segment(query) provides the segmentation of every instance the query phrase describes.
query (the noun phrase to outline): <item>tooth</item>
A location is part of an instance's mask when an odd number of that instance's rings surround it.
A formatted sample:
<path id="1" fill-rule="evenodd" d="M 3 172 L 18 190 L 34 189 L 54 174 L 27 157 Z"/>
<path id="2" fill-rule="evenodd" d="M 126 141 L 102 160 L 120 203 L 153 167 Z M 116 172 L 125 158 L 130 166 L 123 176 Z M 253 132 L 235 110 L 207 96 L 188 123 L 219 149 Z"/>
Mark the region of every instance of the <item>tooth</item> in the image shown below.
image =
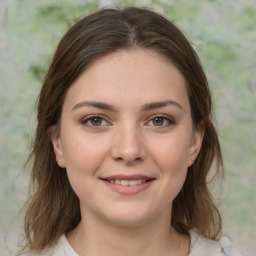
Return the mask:
<path id="1" fill-rule="evenodd" d="M 137 182 L 137 184 L 142 184 L 142 179 L 138 179 Z"/>
<path id="2" fill-rule="evenodd" d="M 121 180 L 115 179 L 117 180 L 108 180 L 110 183 L 114 183 L 119 185 L 128 186 L 135 186 L 143 183 L 146 182 L 146 179 L 130 180 Z"/>
<path id="3" fill-rule="evenodd" d="M 129 181 L 127 180 L 121 180 L 121 185 L 128 186 L 129 185 Z"/>
<path id="4" fill-rule="evenodd" d="M 138 184 L 137 180 L 130 180 L 129 183 L 130 186 L 134 186 Z"/>

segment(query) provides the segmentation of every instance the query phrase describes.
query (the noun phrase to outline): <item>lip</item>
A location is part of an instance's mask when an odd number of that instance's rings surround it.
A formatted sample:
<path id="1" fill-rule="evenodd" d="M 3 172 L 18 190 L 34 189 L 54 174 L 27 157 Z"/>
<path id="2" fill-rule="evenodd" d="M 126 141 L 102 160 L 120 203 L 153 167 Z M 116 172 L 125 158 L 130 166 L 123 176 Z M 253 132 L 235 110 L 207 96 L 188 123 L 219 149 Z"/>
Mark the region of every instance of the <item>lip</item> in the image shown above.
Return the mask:
<path id="1" fill-rule="evenodd" d="M 116 192 L 121 194 L 128 195 L 134 195 L 139 193 L 145 190 L 151 186 L 154 183 L 155 179 L 155 178 L 143 175 L 139 175 L 137 174 L 135 175 L 117 175 L 109 176 L 101 178 L 99 179 L 101 180 L 110 188 Z M 146 182 L 132 186 L 126 186 L 109 182 L 109 180 L 140 180 L 138 179 L 146 180 Z"/>
<path id="2" fill-rule="evenodd" d="M 103 177 L 100 179 L 109 180 L 135 180 L 140 179 L 151 180 L 155 178 L 143 175 L 136 174 L 134 175 L 124 175 L 120 174 L 122 175 L 115 175 Z"/>

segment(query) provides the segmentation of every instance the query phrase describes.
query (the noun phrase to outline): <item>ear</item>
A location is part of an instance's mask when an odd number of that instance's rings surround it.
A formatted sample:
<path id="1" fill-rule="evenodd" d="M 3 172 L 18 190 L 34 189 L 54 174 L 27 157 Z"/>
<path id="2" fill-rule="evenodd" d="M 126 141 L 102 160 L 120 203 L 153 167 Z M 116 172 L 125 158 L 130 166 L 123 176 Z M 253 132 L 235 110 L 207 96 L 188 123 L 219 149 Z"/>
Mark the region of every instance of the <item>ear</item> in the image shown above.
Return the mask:
<path id="1" fill-rule="evenodd" d="M 56 125 L 50 128 L 50 137 L 53 147 L 56 159 L 57 165 L 62 168 L 65 168 L 65 162 L 63 154 L 62 146 L 58 128 Z"/>
<path id="2" fill-rule="evenodd" d="M 204 138 L 205 128 L 204 122 L 200 122 L 194 129 L 192 138 L 191 142 L 190 151 L 188 162 L 188 167 L 192 165 L 198 155 L 200 151 L 203 139 Z"/>

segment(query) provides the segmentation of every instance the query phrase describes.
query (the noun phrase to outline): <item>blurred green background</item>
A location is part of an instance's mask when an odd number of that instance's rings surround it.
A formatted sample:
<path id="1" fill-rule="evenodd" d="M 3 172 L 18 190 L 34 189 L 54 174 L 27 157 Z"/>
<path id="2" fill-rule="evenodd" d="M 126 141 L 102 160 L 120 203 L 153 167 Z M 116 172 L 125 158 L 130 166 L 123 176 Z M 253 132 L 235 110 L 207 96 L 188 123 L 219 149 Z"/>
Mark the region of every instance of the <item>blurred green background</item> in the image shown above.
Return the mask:
<path id="1" fill-rule="evenodd" d="M 19 211 L 25 199 L 28 185 L 28 172 L 24 172 L 23 166 L 28 155 L 35 124 L 35 103 L 41 86 L 41 82 L 54 50 L 61 36 L 74 21 L 101 7 L 110 6 L 114 7 L 137 6 L 147 7 L 164 14 L 172 19 L 188 37 L 197 51 L 207 74 L 214 98 L 216 122 L 219 133 L 224 156 L 226 171 L 226 177 L 217 193 L 224 223 L 224 234 L 230 236 L 239 250 L 246 256 L 256 255 L 255 233 L 256 225 L 256 116 L 256 4 L 256 0 L 175 0 L 114 1 L 94 0 L 0 0 L 0 132 L 0 255 L 14 255 L 19 233 L 22 232 L 22 213 L 19 217 Z"/>

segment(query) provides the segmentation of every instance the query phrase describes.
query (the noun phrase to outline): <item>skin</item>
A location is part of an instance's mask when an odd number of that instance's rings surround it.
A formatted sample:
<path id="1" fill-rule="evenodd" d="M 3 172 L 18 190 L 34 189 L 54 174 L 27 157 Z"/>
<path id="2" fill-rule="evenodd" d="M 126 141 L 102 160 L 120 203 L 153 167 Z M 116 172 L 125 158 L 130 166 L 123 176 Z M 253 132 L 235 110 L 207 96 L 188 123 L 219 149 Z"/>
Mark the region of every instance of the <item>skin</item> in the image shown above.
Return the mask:
<path id="1" fill-rule="evenodd" d="M 142 49 L 122 50 L 106 55 L 95 62 L 86 70 L 82 74 L 69 89 L 63 105 L 60 127 L 60 131 L 52 134 L 52 141 L 59 166 L 66 169 L 72 187 L 80 200 L 81 212 L 82 219 L 79 225 L 67 235 L 70 244 L 80 256 L 87 255 L 187 255 L 189 251 L 189 237 L 177 233 L 170 225 L 172 203 L 184 184 L 188 168 L 196 157 L 200 149 L 204 133 L 203 125 L 195 128 L 192 123 L 185 79 L 175 66 L 153 51 Z M 155 179 L 148 188 L 136 194 L 126 195 L 114 191 L 100 179 L 104 177 L 118 174 L 129 175 L 137 174 L 150 176 Z M 90 115 L 98 115 L 97 119 L 90 119 Z M 90 102 L 99 102 L 104 104 L 99 105 Z M 151 104 L 156 102 L 165 104 Z"/>

